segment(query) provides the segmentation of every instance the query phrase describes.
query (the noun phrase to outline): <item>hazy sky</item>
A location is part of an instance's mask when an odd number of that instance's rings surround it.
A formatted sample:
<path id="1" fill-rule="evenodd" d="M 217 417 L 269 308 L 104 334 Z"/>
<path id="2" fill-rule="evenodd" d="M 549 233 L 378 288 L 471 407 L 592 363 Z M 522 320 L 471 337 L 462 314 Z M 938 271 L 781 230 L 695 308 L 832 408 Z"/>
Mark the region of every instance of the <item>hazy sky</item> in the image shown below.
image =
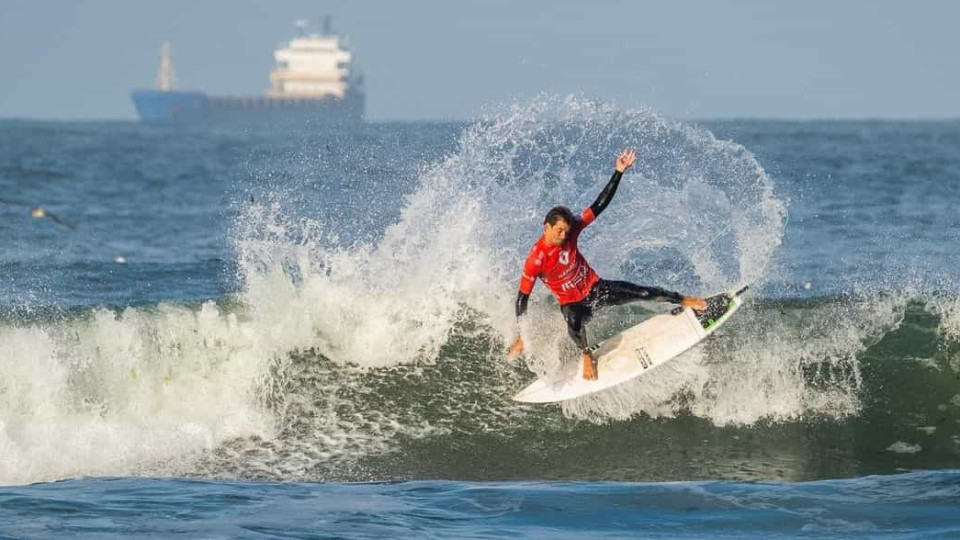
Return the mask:
<path id="1" fill-rule="evenodd" d="M 769 0 L 645 2 L 631 1 L 413 0 L 409 1 L 205 0 L 0 0 L 0 117 L 92 119 L 136 117 L 129 93 L 133 88 L 154 87 L 160 42 L 171 41 L 180 87 L 216 94 L 262 94 L 268 85 L 274 47 L 296 34 L 293 22 L 300 17 L 318 21 L 323 13 L 332 13 L 334 28 L 350 38 L 367 81 L 367 116 L 369 120 L 463 119 L 501 103 L 546 93 L 577 93 L 630 106 L 643 104 L 678 118 L 749 117 L 806 118 L 960 118 L 960 2 L 947 1 Z"/>

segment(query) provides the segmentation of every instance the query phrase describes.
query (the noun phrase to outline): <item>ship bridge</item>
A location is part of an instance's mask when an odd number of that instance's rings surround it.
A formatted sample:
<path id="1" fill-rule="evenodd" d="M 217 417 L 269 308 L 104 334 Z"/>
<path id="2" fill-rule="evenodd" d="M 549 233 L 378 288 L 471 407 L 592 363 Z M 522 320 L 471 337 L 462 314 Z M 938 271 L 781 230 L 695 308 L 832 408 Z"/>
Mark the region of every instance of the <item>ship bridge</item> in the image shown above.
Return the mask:
<path id="1" fill-rule="evenodd" d="M 274 56 L 276 63 L 275 69 L 270 72 L 271 86 L 268 95 L 272 98 L 316 98 L 331 97 L 344 98 L 350 85 L 350 64 L 352 60 L 352 53 L 343 47 L 339 36 L 313 34 L 296 38 L 290 41 L 287 46 L 276 50 Z"/>

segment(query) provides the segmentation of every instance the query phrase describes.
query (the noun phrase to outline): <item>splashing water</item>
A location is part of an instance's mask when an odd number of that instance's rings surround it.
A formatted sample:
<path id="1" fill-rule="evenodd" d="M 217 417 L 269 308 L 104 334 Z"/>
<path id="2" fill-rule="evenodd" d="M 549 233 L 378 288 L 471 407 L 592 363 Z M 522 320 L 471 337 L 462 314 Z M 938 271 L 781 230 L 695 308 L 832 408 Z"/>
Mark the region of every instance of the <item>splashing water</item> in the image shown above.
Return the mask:
<path id="1" fill-rule="evenodd" d="M 646 110 L 624 111 L 605 104 L 571 98 L 544 98 L 531 105 L 516 105 L 506 112 L 478 122 L 463 133 L 456 152 L 424 170 L 418 188 L 408 195 L 400 217 L 376 241 L 341 247 L 330 228 L 310 219 L 306 228 L 277 208 L 251 208 L 244 220 L 240 254 L 248 286 L 247 299 L 259 309 L 294 313 L 288 324 L 320 329 L 323 337 L 310 344 L 335 361 L 373 367 L 433 358 L 466 308 L 487 318 L 488 323 L 507 337 L 515 331 L 511 307 L 522 258 L 538 235 L 545 210 L 558 203 L 585 208 L 607 181 L 617 152 L 624 147 L 636 147 L 639 157 L 610 208 L 585 234 L 584 251 L 602 274 L 706 293 L 759 282 L 771 255 L 780 242 L 785 212 L 762 168 L 742 146 L 714 139 L 709 133 L 666 120 Z M 262 269 L 292 266 L 299 281 L 295 298 L 261 291 L 274 274 Z"/>
<path id="2" fill-rule="evenodd" d="M 698 128 L 667 120 L 647 110 L 629 110 L 578 98 L 542 97 L 531 103 L 514 105 L 464 128 L 454 149 L 441 159 L 422 164 L 413 186 L 405 186 L 399 216 L 374 231 L 344 231 L 340 203 L 302 210 L 290 201 L 290 185 L 242 208 L 233 233 L 243 286 L 236 298 L 189 307 L 163 303 L 150 308 L 97 309 L 73 318 L 0 327 L 0 482 L 23 482 L 87 474 L 198 474 L 223 477 L 328 478 L 332 470 L 374 454 L 386 456 L 419 440 L 434 441 L 447 437 L 493 437 L 498 445 L 522 436 L 575 438 L 587 420 L 602 426 L 640 416 L 673 417 L 688 413 L 717 426 L 750 426 L 761 420 L 788 421 L 812 417 L 842 418 L 860 412 L 862 378 L 858 355 L 900 324 L 911 293 L 830 298 L 794 305 L 764 298 L 745 307 L 717 337 L 640 380 L 557 408 L 527 408 L 507 398 L 531 377 L 502 366 L 503 345 L 517 333 L 513 307 L 523 257 L 541 232 L 543 214 L 554 204 L 584 209 L 606 184 L 619 150 L 635 147 L 639 156 L 609 208 L 583 235 L 580 246 L 599 275 L 704 295 L 749 284 L 759 297 L 776 297 L 773 259 L 784 233 L 786 210 L 774 184 L 748 150 Z M 529 349 L 525 364 L 535 375 L 547 374 L 572 355 L 556 304 L 542 286 L 535 291 L 523 332 Z M 648 314 L 645 306 L 610 309 L 591 323 L 592 341 L 635 323 Z M 943 315 L 941 333 L 950 336 L 958 310 L 945 300 L 930 308 Z M 398 475 L 356 470 L 337 478 L 374 479 Z"/>

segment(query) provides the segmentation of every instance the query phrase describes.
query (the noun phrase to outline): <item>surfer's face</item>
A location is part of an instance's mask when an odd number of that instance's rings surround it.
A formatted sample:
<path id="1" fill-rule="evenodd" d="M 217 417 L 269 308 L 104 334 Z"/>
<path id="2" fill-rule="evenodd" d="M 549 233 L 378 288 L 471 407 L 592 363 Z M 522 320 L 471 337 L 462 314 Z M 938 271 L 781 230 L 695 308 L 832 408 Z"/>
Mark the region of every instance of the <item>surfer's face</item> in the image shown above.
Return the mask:
<path id="1" fill-rule="evenodd" d="M 561 246 L 565 241 L 570 229 L 570 225 L 562 219 L 558 219 L 554 225 L 547 223 L 544 226 L 544 238 L 546 243 L 551 246 Z"/>

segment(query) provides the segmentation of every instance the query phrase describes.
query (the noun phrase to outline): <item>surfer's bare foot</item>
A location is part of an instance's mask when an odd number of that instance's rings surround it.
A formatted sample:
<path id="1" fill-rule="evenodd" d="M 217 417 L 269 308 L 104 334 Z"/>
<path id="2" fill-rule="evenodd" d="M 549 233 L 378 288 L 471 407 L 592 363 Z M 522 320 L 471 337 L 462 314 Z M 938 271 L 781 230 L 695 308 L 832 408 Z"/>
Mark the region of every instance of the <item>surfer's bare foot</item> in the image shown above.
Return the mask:
<path id="1" fill-rule="evenodd" d="M 583 378 L 586 380 L 595 380 L 598 378 L 596 361 L 590 353 L 582 353 L 581 358 L 583 365 Z"/>
<path id="2" fill-rule="evenodd" d="M 680 303 L 684 307 L 689 307 L 697 311 L 704 311 L 708 308 L 706 301 L 700 297 L 690 296 L 685 296 Z"/>

